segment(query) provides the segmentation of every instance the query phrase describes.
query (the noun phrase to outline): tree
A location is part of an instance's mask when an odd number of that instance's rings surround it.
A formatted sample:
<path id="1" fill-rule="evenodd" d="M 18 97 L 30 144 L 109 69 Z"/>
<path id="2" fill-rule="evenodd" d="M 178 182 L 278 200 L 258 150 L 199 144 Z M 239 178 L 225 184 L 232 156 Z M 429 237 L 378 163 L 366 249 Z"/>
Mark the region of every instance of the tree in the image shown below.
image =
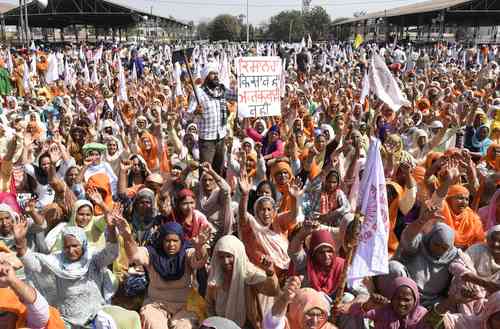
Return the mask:
<path id="1" fill-rule="evenodd" d="M 211 40 L 215 41 L 222 40 L 237 41 L 240 39 L 240 35 L 241 27 L 237 18 L 233 16 L 229 15 L 219 15 L 210 23 L 208 29 Z"/>
<path id="2" fill-rule="evenodd" d="M 197 38 L 201 40 L 208 40 L 210 36 L 209 35 L 209 27 L 210 23 L 208 22 L 199 22 L 197 26 Z"/>
<path id="3" fill-rule="evenodd" d="M 330 16 L 329 15 L 324 8 L 320 6 L 316 6 L 309 11 L 304 15 L 304 20 L 306 27 L 307 31 L 311 36 L 313 40 L 323 40 L 328 38 L 329 29 L 331 22 Z"/>
<path id="4" fill-rule="evenodd" d="M 272 39 L 277 40 L 288 41 L 290 37 L 292 41 L 300 41 L 304 37 L 305 31 L 304 17 L 300 11 L 296 10 L 289 11 L 283 11 L 276 15 L 270 18 L 270 23 L 268 29 L 268 36 Z"/>

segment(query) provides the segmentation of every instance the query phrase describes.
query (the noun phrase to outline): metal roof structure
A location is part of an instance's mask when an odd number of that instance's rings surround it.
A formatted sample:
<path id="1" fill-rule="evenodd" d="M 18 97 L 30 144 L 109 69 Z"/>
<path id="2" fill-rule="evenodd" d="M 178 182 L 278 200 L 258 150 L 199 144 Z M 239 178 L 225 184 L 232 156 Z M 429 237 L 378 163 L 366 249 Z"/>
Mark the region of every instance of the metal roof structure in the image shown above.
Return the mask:
<path id="1" fill-rule="evenodd" d="M 28 7 L 29 25 L 32 27 L 61 28 L 73 25 L 86 25 L 100 27 L 125 27 L 134 25 L 142 21 L 147 17 L 149 19 L 156 19 L 160 26 L 179 27 L 184 27 L 188 25 L 166 16 L 153 14 L 144 10 L 133 8 L 117 0 L 48 0 L 48 4 L 46 8 L 42 8 L 36 1 L 29 2 Z M 2 13 L 6 25 L 17 25 L 19 20 L 19 6 Z"/>
<path id="2" fill-rule="evenodd" d="M 500 25 L 500 0 L 432 0 L 375 12 L 362 16 L 348 19 L 335 24 L 339 26 L 350 25 L 356 24 L 378 19 L 384 19 L 387 23 L 398 26 L 423 26 L 433 24 L 439 17 L 448 25 L 471 26 L 493 26 Z"/>

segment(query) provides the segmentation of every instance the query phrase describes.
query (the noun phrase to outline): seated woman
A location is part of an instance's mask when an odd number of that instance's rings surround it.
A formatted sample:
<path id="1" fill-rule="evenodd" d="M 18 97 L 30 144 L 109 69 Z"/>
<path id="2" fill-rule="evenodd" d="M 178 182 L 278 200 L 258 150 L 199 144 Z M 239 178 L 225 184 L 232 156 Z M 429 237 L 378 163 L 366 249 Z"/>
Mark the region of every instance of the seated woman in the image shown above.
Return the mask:
<path id="1" fill-rule="evenodd" d="M 444 222 L 449 226 L 455 230 L 455 246 L 462 249 L 466 249 L 476 243 L 485 241 L 485 235 L 482 223 L 478 215 L 469 206 L 469 199 L 470 193 L 468 189 L 461 185 L 452 185 L 447 191 L 446 202 L 444 203 L 443 214 L 445 218 Z"/>
<path id="2" fill-rule="evenodd" d="M 269 296 L 277 296 L 279 292 L 278 278 L 272 269 L 273 263 L 264 259 L 265 271 L 261 270 L 251 263 L 246 255 L 245 247 L 239 239 L 231 235 L 226 235 L 220 239 L 215 246 L 208 280 L 207 300 L 209 316 L 221 316 L 230 319 L 241 327 L 247 326 L 256 329 L 260 329 L 263 316 L 260 303 L 258 303 L 257 294 Z"/>
<path id="3" fill-rule="evenodd" d="M 489 201 L 488 205 L 483 207 L 478 210 L 478 214 L 480 218 L 483 225 L 484 230 L 490 230 L 492 227 L 500 224 L 500 189 L 497 189 Z"/>
<path id="4" fill-rule="evenodd" d="M 409 278 L 403 277 L 398 277 L 393 280 L 388 288 L 390 300 L 380 295 L 373 294 L 367 302 L 360 304 L 356 303 L 351 306 L 349 313 L 352 315 L 360 315 L 366 318 L 373 320 L 375 329 L 423 329 L 428 328 L 424 320 L 427 310 L 419 304 L 420 299 L 419 294 L 419 290 L 415 282 Z"/>
<path id="5" fill-rule="evenodd" d="M 119 251 L 113 216 L 107 216 L 107 244 L 105 248 L 94 253 L 89 248 L 89 243 L 84 230 L 78 227 L 67 227 L 62 230 L 63 242 L 63 251 L 50 255 L 37 254 L 27 249 L 26 235 L 27 231 L 27 225 L 26 221 L 20 221 L 15 228 L 15 236 L 18 254 L 25 267 L 34 278 L 38 276 L 49 276 L 52 280 L 56 296 L 55 301 L 67 328 L 87 329 L 105 323 L 122 328 L 140 328 L 140 322 L 137 313 L 125 310 L 115 306 L 105 306 L 105 300 L 104 295 L 110 293 L 113 288 L 111 283 L 106 281 L 107 277 L 104 270 L 118 257 Z"/>
<path id="6" fill-rule="evenodd" d="M 290 244 L 289 253 L 293 262 L 296 275 L 303 275 L 302 287 L 307 288 L 312 288 L 329 296 L 335 300 L 335 294 L 340 282 L 340 277 L 344 267 L 345 260 L 337 256 L 336 245 L 330 231 L 324 230 L 319 230 L 313 231 L 313 226 L 307 225 L 299 231 Z M 306 253 L 303 248 L 303 242 L 310 233 L 309 249 Z"/>
<path id="7" fill-rule="evenodd" d="M 32 328 L 43 329 L 64 329 L 65 327 L 58 311 L 54 308 L 50 307 L 47 301 L 42 294 L 35 289 L 24 282 L 16 276 L 14 268 L 7 262 L 0 261 L 0 320 L 1 328 L 10 329 Z"/>
<path id="8" fill-rule="evenodd" d="M 141 316 L 144 329 L 169 328 L 195 328 L 198 324 L 198 313 L 187 310 L 187 300 L 189 295 L 193 293 L 195 282 L 195 271 L 205 265 L 208 258 L 208 254 L 205 245 L 209 236 L 209 230 L 204 230 L 191 241 L 194 249 L 188 248 L 189 244 L 184 238 L 184 233 L 181 225 L 173 222 L 161 226 L 158 238 L 153 246 L 141 247 L 137 245 L 129 231 L 127 222 L 121 217 L 117 222 L 119 230 L 125 241 L 125 247 L 130 262 L 144 267 L 149 277 L 149 285 L 146 297 L 141 312 Z"/>
<path id="9" fill-rule="evenodd" d="M 183 189 L 179 192 L 178 192 L 174 201 L 174 207 L 172 212 L 169 217 L 171 221 L 174 221 L 182 225 L 183 229 L 184 237 L 189 240 L 195 237 L 206 227 L 211 227 L 211 225 L 208 221 L 205 215 L 195 208 L 196 204 L 196 198 L 194 193 L 188 189 Z"/>
<path id="10" fill-rule="evenodd" d="M 294 329 L 336 329 L 337 327 L 328 321 L 330 314 L 331 306 L 326 297 L 319 292 L 309 288 L 301 288 L 301 281 L 300 277 L 295 276 L 289 278 L 279 298 L 277 298 L 271 312 L 267 313 L 263 322 L 263 329 L 283 329 L 287 328 Z"/>

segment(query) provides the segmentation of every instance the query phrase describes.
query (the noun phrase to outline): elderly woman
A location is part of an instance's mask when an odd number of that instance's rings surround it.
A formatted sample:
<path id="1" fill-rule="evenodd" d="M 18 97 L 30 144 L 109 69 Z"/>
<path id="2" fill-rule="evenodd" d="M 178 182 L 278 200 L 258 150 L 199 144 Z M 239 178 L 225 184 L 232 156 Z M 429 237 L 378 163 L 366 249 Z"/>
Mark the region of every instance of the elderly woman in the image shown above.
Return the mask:
<path id="1" fill-rule="evenodd" d="M 188 297 L 197 293 L 194 289 L 196 283 L 195 278 L 195 271 L 205 266 L 208 256 L 205 245 L 209 236 L 209 230 L 202 231 L 196 238 L 191 240 L 193 248 L 189 248 L 189 242 L 185 240 L 182 226 L 176 223 L 168 223 L 160 226 L 158 238 L 152 246 L 144 247 L 139 247 L 131 235 L 125 220 L 121 218 L 118 222 L 119 229 L 125 241 L 125 247 L 130 263 L 143 266 L 148 274 L 149 280 L 149 285 L 145 301 L 141 310 L 141 316 L 144 329 L 171 328 L 188 329 L 197 327 L 199 318 L 197 313 L 187 308 Z"/>
<path id="2" fill-rule="evenodd" d="M 335 295 L 340 283 L 340 277 L 344 267 L 344 259 L 337 256 L 337 248 L 331 232 L 326 230 L 318 230 L 311 233 L 313 227 L 309 225 L 305 225 L 294 238 L 290 244 L 289 253 L 293 262 L 296 275 L 303 275 L 304 277 L 302 284 L 303 287 L 310 287 L 329 296 L 335 300 Z M 302 248 L 305 238 L 310 235 L 309 248 L 307 252 Z"/>
<path id="3" fill-rule="evenodd" d="M 266 261 L 266 271 L 260 270 L 251 263 L 246 255 L 245 247 L 239 239 L 231 235 L 228 235 L 221 238 L 217 243 L 214 249 L 208 282 L 208 289 L 206 298 L 208 306 L 208 312 L 209 316 L 221 316 L 230 319 L 243 328 L 246 325 L 250 325 L 256 329 L 262 328 L 262 312 L 260 303 L 258 303 L 257 294 L 269 296 L 276 296 L 279 292 L 278 278 L 272 269 L 272 262 Z"/>
<path id="4" fill-rule="evenodd" d="M 43 276 L 49 277 L 52 281 L 56 296 L 54 303 L 60 311 L 67 328 L 88 329 L 104 324 L 115 325 L 119 328 L 140 328 L 137 314 L 114 306 L 105 306 L 105 295 L 111 293 L 112 288 L 110 282 L 106 281 L 105 269 L 118 257 L 119 250 L 113 217 L 107 217 L 107 244 L 105 248 L 96 252 L 91 251 L 85 231 L 77 227 L 65 227 L 62 232 L 63 240 L 63 251 L 50 255 L 45 255 L 32 252 L 27 247 L 26 235 L 28 227 L 26 221 L 21 221 L 16 225 L 15 232 L 16 245 L 18 246 L 18 254 L 25 267 L 32 277 Z M 128 324 L 124 327 L 120 326 L 122 321 Z"/>
<path id="5" fill-rule="evenodd" d="M 384 297 L 379 295 L 372 295 L 368 301 L 362 304 L 354 304 L 350 309 L 350 314 L 357 315 L 374 320 L 374 329 L 425 329 L 429 328 L 425 321 L 425 317 L 427 310 L 419 304 L 420 299 L 419 290 L 414 281 L 409 278 L 403 277 L 397 277 L 391 282 L 387 288 L 390 299 Z"/>
<path id="6" fill-rule="evenodd" d="M 444 222 L 455 231 L 455 246 L 465 249 L 476 243 L 484 241 L 485 235 L 480 217 L 469 207 L 469 199 L 470 193 L 468 189 L 461 185 L 453 185 L 448 190 L 445 203 L 444 204 L 443 213 L 445 220 Z"/>
<path id="7" fill-rule="evenodd" d="M 283 329 L 287 328 L 294 329 L 336 329 L 337 327 L 328 321 L 330 314 L 331 306 L 327 298 L 319 292 L 310 288 L 301 288 L 301 279 L 295 276 L 290 278 L 273 306 L 272 311 L 266 314 L 263 324 L 263 329 Z"/>

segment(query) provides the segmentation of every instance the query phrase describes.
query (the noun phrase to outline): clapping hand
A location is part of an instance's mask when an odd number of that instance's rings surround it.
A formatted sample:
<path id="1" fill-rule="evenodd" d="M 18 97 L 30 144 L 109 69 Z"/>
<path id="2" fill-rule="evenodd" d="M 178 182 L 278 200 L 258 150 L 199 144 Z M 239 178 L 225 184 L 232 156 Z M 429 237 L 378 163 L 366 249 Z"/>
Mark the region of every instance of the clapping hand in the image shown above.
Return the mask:
<path id="1" fill-rule="evenodd" d="M 282 298 L 288 303 L 290 303 L 295 297 L 298 291 L 300 290 L 302 282 L 302 278 L 298 276 L 291 276 L 293 277 L 289 277 L 285 284 L 285 285 L 282 290 L 281 298 Z"/>
<path id="2" fill-rule="evenodd" d="M 303 194 L 304 193 L 303 184 L 300 178 L 296 177 L 298 178 L 293 179 L 293 180 L 289 185 L 289 191 L 290 195 L 291 195 L 297 199 L 301 197 Z"/>

